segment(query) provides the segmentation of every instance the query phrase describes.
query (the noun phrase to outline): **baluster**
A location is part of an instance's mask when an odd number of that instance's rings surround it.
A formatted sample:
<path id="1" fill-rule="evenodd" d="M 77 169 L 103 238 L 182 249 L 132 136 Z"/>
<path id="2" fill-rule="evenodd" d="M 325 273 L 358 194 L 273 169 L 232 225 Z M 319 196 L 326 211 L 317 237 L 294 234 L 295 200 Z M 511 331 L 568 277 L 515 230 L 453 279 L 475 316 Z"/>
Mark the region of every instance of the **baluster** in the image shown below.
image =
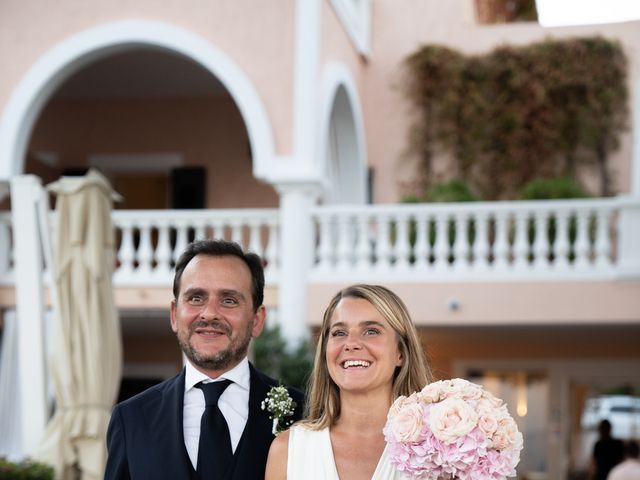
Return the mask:
<path id="1" fill-rule="evenodd" d="M 411 251 L 411 247 L 409 238 L 408 229 L 409 216 L 403 213 L 396 214 L 396 235 L 394 249 L 394 256 L 396 260 L 394 267 L 397 271 L 401 271 L 406 272 L 410 266 L 409 258 Z"/>
<path id="2" fill-rule="evenodd" d="M 559 210 L 556 215 L 556 239 L 554 247 L 555 253 L 554 270 L 565 270 L 569 268 L 569 263 L 568 256 L 570 251 L 569 238 L 569 211 L 565 210 Z"/>
<path id="3" fill-rule="evenodd" d="M 610 211 L 603 210 L 599 210 L 596 215 L 596 220 L 595 229 L 596 227 L 594 250 L 595 262 L 596 268 L 603 268 L 611 266 L 611 245 L 609 225 L 609 221 Z"/>
<path id="4" fill-rule="evenodd" d="M 457 212 L 454 216 L 454 236 L 452 250 L 453 261 L 452 266 L 456 271 L 465 271 L 468 267 L 468 221 L 466 212 Z"/>
<path id="5" fill-rule="evenodd" d="M 534 239 L 532 248 L 533 262 L 533 268 L 538 271 L 548 269 L 551 256 L 553 252 L 553 247 L 548 235 L 550 221 L 550 217 L 548 211 L 534 211 L 533 225 L 534 227 Z"/>
<path id="6" fill-rule="evenodd" d="M 138 227 L 140 235 L 140 241 L 136 257 L 138 263 L 138 267 L 136 272 L 137 276 L 144 278 L 149 276 L 152 270 L 153 250 L 151 243 L 151 221 L 141 220 Z"/>
<path id="7" fill-rule="evenodd" d="M 9 226 L 4 220 L 0 222 L 0 277 L 5 275 L 9 273 L 10 269 L 10 253 L 13 249 L 11 243 L 11 239 L 9 231 Z"/>
<path id="8" fill-rule="evenodd" d="M 503 269 L 508 266 L 509 244 L 508 240 L 509 230 L 508 232 L 509 213 L 500 211 L 495 213 L 495 241 L 493 250 L 494 258 L 493 267 L 496 269 Z"/>
<path id="9" fill-rule="evenodd" d="M 578 210 L 575 216 L 575 226 L 576 236 L 573 250 L 574 256 L 573 267 L 576 269 L 585 269 L 589 267 L 591 263 L 590 255 L 591 251 L 591 247 L 589 237 L 590 220 L 592 216 L 590 211 L 586 210 Z"/>
<path id="10" fill-rule="evenodd" d="M 176 230 L 176 242 L 172 256 L 174 261 L 176 261 L 185 249 L 188 243 L 188 225 L 186 221 L 180 219 L 175 221 L 174 226 Z"/>
<path id="11" fill-rule="evenodd" d="M 212 236 L 211 238 L 215 240 L 221 240 L 225 239 L 224 230 L 224 221 L 220 219 L 214 219 L 211 223 L 211 228 Z"/>
<path id="12" fill-rule="evenodd" d="M 163 219 L 158 221 L 158 243 L 156 249 L 156 253 L 155 257 L 157 262 L 155 272 L 158 277 L 165 277 L 171 275 L 171 249 L 169 235 L 169 224 L 167 220 Z"/>
<path id="13" fill-rule="evenodd" d="M 337 268 L 344 271 L 350 269 L 352 264 L 352 258 L 351 258 L 353 246 L 353 242 L 351 238 L 351 231 L 350 226 L 351 218 L 344 214 L 338 216 L 338 229 L 337 227 L 338 238 L 336 250 L 337 256 Z"/>
<path id="14" fill-rule="evenodd" d="M 327 271 L 331 270 L 333 263 L 332 255 L 333 251 L 331 221 L 331 216 L 327 214 L 320 214 L 317 218 L 319 238 L 317 248 L 317 268 L 323 271 Z"/>
<path id="15" fill-rule="evenodd" d="M 392 254 L 390 240 L 390 233 L 389 216 L 385 214 L 381 214 L 377 216 L 378 226 L 375 247 L 376 269 L 385 272 L 390 269 L 392 260 Z"/>
<path id="16" fill-rule="evenodd" d="M 260 220 L 256 218 L 252 218 L 248 220 L 249 231 L 249 235 L 248 250 L 257 254 L 262 257 L 263 253 L 261 238 L 261 228 Z"/>
<path id="17" fill-rule="evenodd" d="M 231 219 L 229 223 L 230 223 L 232 231 L 232 238 L 231 236 L 232 241 L 237 243 L 244 247 L 243 243 L 242 226 L 242 220 L 235 219 Z"/>
<path id="18" fill-rule="evenodd" d="M 369 218 L 365 212 L 358 216 L 356 223 L 357 237 L 355 251 L 355 268 L 360 271 L 365 271 L 369 269 L 371 260 L 371 248 L 369 238 Z"/>
<path id="19" fill-rule="evenodd" d="M 193 221 L 194 225 L 194 241 L 198 241 L 207 239 L 206 238 L 206 221 L 203 219 L 197 219 Z"/>
<path id="20" fill-rule="evenodd" d="M 266 270 L 272 275 L 276 274 L 279 269 L 279 251 L 280 247 L 279 240 L 278 219 L 270 219 L 268 222 L 268 236 L 265 251 Z"/>
<path id="21" fill-rule="evenodd" d="M 449 218 L 447 213 L 439 213 L 435 220 L 435 241 L 433 250 L 434 262 L 434 268 L 441 270 L 445 269 L 449 266 L 448 262 L 449 258 L 449 234 L 448 236 Z"/>
<path id="22" fill-rule="evenodd" d="M 490 256 L 489 227 L 490 217 L 488 213 L 484 211 L 480 211 L 475 214 L 475 219 L 471 219 L 475 222 L 475 239 L 471 248 L 471 253 L 473 260 L 473 268 L 477 271 L 486 271 L 490 266 L 489 258 Z"/>
<path id="23" fill-rule="evenodd" d="M 424 215 L 419 214 L 415 216 L 416 234 L 414 252 L 415 256 L 414 267 L 416 269 L 422 269 L 429 266 L 429 241 L 427 233 L 428 218 Z"/>
<path id="24" fill-rule="evenodd" d="M 117 258 L 119 262 L 119 267 L 117 270 L 117 276 L 127 280 L 133 275 L 134 271 L 135 250 L 133 238 L 133 227 L 131 221 L 126 220 L 122 221 L 121 230 L 122 234 L 120 247 L 117 253 Z"/>
<path id="25" fill-rule="evenodd" d="M 513 268 L 520 271 L 526 270 L 530 266 L 529 261 L 530 248 L 528 236 L 529 212 L 523 211 L 516 211 L 514 223 L 515 233 L 512 251 L 513 257 Z"/>

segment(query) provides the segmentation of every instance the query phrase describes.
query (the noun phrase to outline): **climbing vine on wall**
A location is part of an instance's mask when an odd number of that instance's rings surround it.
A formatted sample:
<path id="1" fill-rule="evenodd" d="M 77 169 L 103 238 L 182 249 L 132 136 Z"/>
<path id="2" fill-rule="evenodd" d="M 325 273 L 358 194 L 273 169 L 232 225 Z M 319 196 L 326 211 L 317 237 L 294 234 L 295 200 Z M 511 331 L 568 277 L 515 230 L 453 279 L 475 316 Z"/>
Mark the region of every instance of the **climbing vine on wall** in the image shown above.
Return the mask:
<path id="1" fill-rule="evenodd" d="M 408 69 L 406 93 L 419 112 L 410 138 L 411 150 L 419 159 L 419 179 L 427 189 L 433 181 L 432 169 L 435 156 L 442 153 L 453 156 L 452 177 L 465 180 L 486 199 L 511 198 L 526 183 L 537 177 L 574 176 L 580 165 L 596 166 L 600 179 L 600 195 L 612 195 L 609 156 L 618 147 L 621 133 L 626 129 L 628 120 L 627 62 L 623 49 L 618 42 L 598 37 L 559 40 L 547 40 L 522 47 L 502 46 L 485 55 L 466 56 L 445 46 L 425 45 L 406 59 Z"/>

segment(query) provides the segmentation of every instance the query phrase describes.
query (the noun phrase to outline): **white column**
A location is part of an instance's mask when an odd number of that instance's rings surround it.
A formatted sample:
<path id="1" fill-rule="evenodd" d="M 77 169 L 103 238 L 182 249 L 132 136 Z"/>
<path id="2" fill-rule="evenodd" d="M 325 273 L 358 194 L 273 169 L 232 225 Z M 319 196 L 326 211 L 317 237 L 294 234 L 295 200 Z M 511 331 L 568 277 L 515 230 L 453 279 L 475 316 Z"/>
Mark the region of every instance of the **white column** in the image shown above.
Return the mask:
<path id="1" fill-rule="evenodd" d="M 620 277 L 627 279 L 640 279 L 640 80 L 635 84 L 635 102 L 633 110 L 634 115 L 633 140 L 633 152 L 631 174 L 631 188 L 629 196 L 621 198 L 622 204 L 619 222 L 619 246 L 618 269 Z"/>
<path id="2" fill-rule="evenodd" d="M 319 189 L 313 184 L 296 184 L 291 183 L 278 185 L 280 196 L 280 271 L 278 295 L 279 320 L 281 331 L 289 347 L 293 347 L 302 339 L 306 338 L 309 334 L 306 318 L 307 292 L 307 278 L 313 259 L 314 237 L 313 226 L 311 218 L 311 209 L 315 205 Z"/>
<path id="3" fill-rule="evenodd" d="M 42 283 L 43 265 L 40 234 L 37 218 L 37 203 L 42 197 L 42 187 L 39 179 L 32 175 L 24 175 L 11 178 L 11 198 L 14 244 L 18 356 L 18 387 L 22 414 L 20 420 L 21 428 L 22 452 L 28 456 L 34 451 L 42 437 L 47 419 L 46 412 L 44 343 L 43 338 L 43 287 Z"/>
<path id="4" fill-rule="evenodd" d="M 633 109 L 633 149 L 631 173 L 631 195 L 636 198 L 640 198 L 640 81 L 638 81 L 635 86 L 635 103 Z"/>
<path id="5" fill-rule="evenodd" d="M 317 156 L 317 138 L 318 134 L 316 126 L 318 122 L 317 113 L 317 100 L 319 95 L 318 76 L 318 65 L 320 53 L 321 0 L 297 0 L 295 13 L 294 78 L 294 133 L 293 137 L 295 162 L 304 162 L 311 165 L 321 160 Z"/>
<path id="6" fill-rule="evenodd" d="M 621 278 L 631 280 L 640 280 L 640 197 L 630 196 L 631 197 L 621 198 L 621 205 L 618 232 L 619 236 L 618 273 Z"/>

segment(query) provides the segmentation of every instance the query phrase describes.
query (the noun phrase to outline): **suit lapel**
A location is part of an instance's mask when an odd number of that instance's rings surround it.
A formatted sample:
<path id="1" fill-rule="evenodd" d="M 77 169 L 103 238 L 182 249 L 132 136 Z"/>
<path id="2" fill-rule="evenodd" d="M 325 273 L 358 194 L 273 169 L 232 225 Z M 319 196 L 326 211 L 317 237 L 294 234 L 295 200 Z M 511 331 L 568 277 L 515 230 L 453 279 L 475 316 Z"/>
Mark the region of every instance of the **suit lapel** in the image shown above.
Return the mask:
<path id="1" fill-rule="evenodd" d="M 232 478 L 236 479 L 263 478 L 266 461 L 270 445 L 274 437 L 271 431 L 271 423 L 268 412 L 261 409 L 261 403 L 266 397 L 270 386 L 263 379 L 259 372 L 250 364 L 250 378 L 249 411 L 247 423 L 234 457 L 234 470 Z"/>
<path id="2" fill-rule="evenodd" d="M 184 369 L 173 381 L 168 383 L 167 388 L 163 390 L 158 408 L 152 410 L 147 413 L 154 437 L 153 444 L 159 446 L 157 459 L 160 465 L 164 465 L 167 473 L 166 478 L 194 478 L 195 472 L 190 460 L 184 443 L 183 420 L 185 373 Z"/>

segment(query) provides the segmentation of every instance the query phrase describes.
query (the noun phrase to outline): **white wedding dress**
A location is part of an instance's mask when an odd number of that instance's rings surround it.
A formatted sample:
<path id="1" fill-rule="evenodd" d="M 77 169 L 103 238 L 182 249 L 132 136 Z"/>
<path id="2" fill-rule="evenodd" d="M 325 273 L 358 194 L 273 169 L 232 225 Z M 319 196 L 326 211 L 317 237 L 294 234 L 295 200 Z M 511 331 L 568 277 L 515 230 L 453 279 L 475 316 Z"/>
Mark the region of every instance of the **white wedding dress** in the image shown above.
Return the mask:
<path id="1" fill-rule="evenodd" d="M 287 480 L 340 480 L 337 472 L 328 428 L 321 430 L 311 430 L 301 426 L 294 426 L 289 430 Z M 407 478 L 396 471 L 390 462 L 385 448 L 371 480 L 399 480 Z"/>

